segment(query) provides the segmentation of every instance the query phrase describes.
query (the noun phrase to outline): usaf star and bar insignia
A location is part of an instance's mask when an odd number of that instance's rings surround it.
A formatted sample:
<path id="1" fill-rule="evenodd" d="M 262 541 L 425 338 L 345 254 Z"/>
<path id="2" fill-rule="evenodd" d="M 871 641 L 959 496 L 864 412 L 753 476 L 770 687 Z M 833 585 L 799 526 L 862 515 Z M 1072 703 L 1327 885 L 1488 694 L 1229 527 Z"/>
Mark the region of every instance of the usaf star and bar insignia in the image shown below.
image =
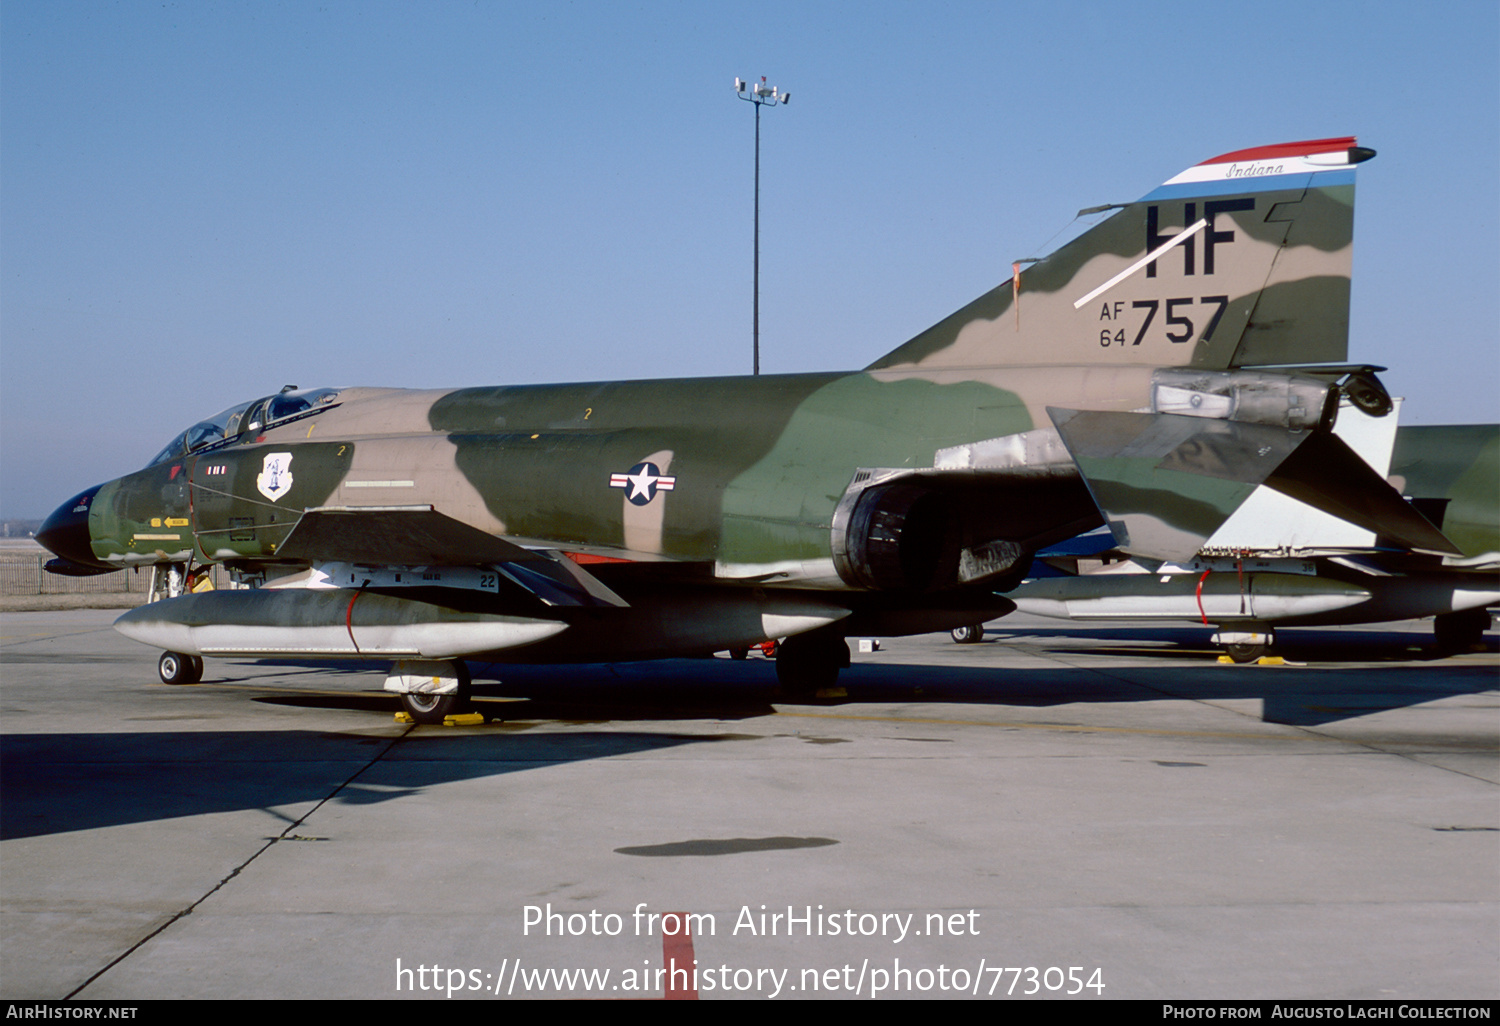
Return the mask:
<path id="1" fill-rule="evenodd" d="M 644 506 L 652 502 L 659 491 L 670 491 L 675 488 L 676 476 L 662 475 L 658 466 L 651 462 L 641 462 L 632 467 L 628 472 L 611 474 L 609 487 L 627 489 L 626 497 L 633 505 Z"/>

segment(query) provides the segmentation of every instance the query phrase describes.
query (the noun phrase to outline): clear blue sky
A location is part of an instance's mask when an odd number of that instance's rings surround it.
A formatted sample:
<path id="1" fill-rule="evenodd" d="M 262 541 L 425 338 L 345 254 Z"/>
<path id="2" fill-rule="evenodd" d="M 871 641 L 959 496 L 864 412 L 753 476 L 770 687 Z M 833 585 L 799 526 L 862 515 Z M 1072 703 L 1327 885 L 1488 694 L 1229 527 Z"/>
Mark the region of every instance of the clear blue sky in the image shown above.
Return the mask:
<path id="1" fill-rule="evenodd" d="M 835 3 L 175 3 L 2 0 L 0 37 L 0 516 L 42 516 L 75 491 L 140 466 L 186 424 L 285 384 L 449 386 L 749 372 L 753 109 L 733 96 L 732 78 L 768 76 L 793 102 L 763 115 L 762 356 L 765 372 L 861 367 L 1009 275 L 1010 260 L 1033 255 L 1085 205 L 1133 200 L 1186 166 L 1234 148 L 1351 133 L 1381 154 L 1360 169 L 1350 358 L 1392 366 L 1385 380 L 1408 399 L 1405 423 L 1500 420 L 1500 6 L 1492 0 L 1401 2 Z"/>

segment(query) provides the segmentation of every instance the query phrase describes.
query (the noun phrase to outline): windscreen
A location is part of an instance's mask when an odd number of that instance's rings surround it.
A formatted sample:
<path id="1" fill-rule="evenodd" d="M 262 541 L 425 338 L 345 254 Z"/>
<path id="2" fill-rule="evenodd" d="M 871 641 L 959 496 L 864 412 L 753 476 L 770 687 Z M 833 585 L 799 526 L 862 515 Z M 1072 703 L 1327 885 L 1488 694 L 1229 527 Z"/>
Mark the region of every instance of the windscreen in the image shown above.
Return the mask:
<path id="1" fill-rule="evenodd" d="M 340 390 L 333 388 L 287 389 L 277 394 L 238 404 L 193 425 L 175 437 L 151 460 L 150 465 L 166 462 L 255 430 L 259 430 L 313 413 L 334 404 Z"/>

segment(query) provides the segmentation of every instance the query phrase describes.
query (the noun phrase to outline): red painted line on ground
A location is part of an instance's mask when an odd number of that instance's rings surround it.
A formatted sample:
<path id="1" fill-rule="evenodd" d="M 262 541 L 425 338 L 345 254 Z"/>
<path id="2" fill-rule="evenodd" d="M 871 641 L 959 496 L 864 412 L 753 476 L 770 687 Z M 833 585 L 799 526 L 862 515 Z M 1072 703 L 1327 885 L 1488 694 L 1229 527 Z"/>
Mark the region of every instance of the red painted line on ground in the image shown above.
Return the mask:
<path id="1" fill-rule="evenodd" d="M 697 1000 L 699 996 L 695 983 L 695 959 L 693 943 L 689 931 L 687 914 L 682 912 L 671 912 L 663 914 L 663 964 L 666 975 L 665 1000 Z M 665 929 L 666 923 L 675 918 L 680 930 L 675 934 L 668 934 Z"/>

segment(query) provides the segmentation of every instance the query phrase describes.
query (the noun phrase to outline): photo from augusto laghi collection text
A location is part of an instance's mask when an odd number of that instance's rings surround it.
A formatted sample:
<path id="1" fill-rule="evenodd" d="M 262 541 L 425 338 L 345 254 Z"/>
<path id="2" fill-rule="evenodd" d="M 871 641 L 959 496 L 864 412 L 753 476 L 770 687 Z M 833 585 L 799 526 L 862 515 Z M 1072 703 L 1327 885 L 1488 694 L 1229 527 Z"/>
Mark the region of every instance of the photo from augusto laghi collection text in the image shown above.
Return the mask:
<path id="1" fill-rule="evenodd" d="M 1102 966 L 1017 965 L 1002 952 L 986 951 L 981 913 L 977 910 L 918 912 L 862 911 L 813 905 L 772 907 L 744 905 L 731 917 L 710 913 L 658 912 L 641 903 L 629 911 L 561 912 L 547 904 L 522 906 L 520 920 L 521 937 L 660 938 L 663 956 L 637 965 L 594 966 L 545 964 L 502 952 L 487 965 L 454 966 L 397 958 L 395 969 L 395 991 L 454 995 L 532 996 L 558 994 L 690 997 L 702 993 L 769 997 L 827 994 L 855 997 L 937 994 L 983 997 L 1039 995 L 1103 996 L 1106 985 Z M 724 936 L 733 938 L 864 939 L 893 948 L 921 937 L 973 938 L 974 958 L 964 964 L 936 963 L 879 951 L 860 959 L 799 966 L 735 965 L 698 958 L 693 940 Z"/>
<path id="2" fill-rule="evenodd" d="M 1489 1020 L 1494 1006 L 1489 1002 L 1469 1002 L 1364 1000 L 1359 1001 L 1259 1001 L 1215 1002 L 1209 1001 L 1167 1002 L 1161 1003 L 1161 1018 L 1166 1019 L 1295 1019 L 1299 1020 L 1376 1019 L 1426 1020 L 1468 1019 Z"/>

